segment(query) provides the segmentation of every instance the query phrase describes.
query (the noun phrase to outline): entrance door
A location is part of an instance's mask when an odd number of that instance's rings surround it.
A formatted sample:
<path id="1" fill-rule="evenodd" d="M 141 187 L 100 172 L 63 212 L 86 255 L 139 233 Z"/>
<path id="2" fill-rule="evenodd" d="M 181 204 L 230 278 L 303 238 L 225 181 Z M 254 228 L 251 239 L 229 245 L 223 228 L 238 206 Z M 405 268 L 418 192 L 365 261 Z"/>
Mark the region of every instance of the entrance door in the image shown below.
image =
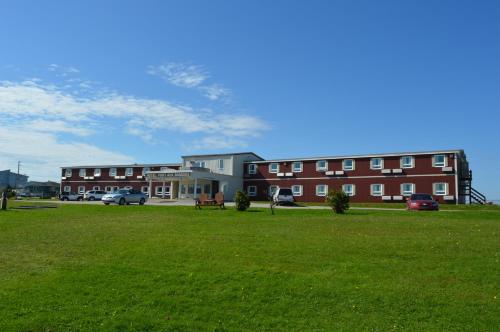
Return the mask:
<path id="1" fill-rule="evenodd" d="M 170 200 L 171 196 L 171 188 L 170 186 L 166 186 L 163 188 L 164 192 L 164 196 L 167 197 L 167 195 Z"/>

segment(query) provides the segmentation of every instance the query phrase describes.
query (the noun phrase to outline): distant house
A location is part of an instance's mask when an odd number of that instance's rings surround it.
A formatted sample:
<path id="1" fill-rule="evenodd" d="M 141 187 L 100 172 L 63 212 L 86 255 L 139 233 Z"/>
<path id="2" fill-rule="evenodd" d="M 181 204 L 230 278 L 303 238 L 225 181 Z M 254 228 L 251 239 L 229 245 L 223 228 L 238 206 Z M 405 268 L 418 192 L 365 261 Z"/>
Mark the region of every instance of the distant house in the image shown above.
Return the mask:
<path id="1" fill-rule="evenodd" d="M 28 176 L 12 172 L 9 170 L 3 170 L 5 171 L 0 171 L 0 189 L 4 189 L 8 187 L 15 188 L 20 188 L 24 187 L 27 183 L 28 179 Z"/>
<path id="2" fill-rule="evenodd" d="M 26 184 L 23 190 L 23 192 L 30 195 L 30 196 L 34 196 L 43 198 L 54 197 L 59 194 L 60 187 L 60 183 L 55 182 L 51 181 L 43 182 L 31 181 Z"/>

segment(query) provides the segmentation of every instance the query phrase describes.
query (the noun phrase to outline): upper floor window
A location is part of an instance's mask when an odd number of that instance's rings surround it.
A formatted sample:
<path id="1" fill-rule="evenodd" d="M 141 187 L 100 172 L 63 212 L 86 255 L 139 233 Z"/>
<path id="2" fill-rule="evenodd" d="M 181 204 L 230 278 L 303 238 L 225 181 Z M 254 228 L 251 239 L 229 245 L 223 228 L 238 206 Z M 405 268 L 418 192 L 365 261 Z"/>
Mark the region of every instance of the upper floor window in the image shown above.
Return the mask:
<path id="1" fill-rule="evenodd" d="M 257 165 L 255 164 L 249 164 L 248 167 L 248 174 L 256 174 L 257 170 Z"/>
<path id="2" fill-rule="evenodd" d="M 291 187 L 292 193 L 292 195 L 295 196 L 302 196 L 302 187 L 303 189 L 302 185 L 294 185 Z"/>
<path id="3" fill-rule="evenodd" d="M 384 185 L 382 184 L 371 184 L 370 189 L 372 197 L 373 196 L 382 196 L 384 193 Z"/>
<path id="4" fill-rule="evenodd" d="M 269 166 L 269 173 L 278 173 L 279 171 L 279 164 L 277 163 L 270 163 Z"/>
<path id="5" fill-rule="evenodd" d="M 225 166 L 224 168 L 224 159 L 219 159 L 218 162 L 218 169 L 220 170 L 224 170 Z"/>
<path id="6" fill-rule="evenodd" d="M 293 162 L 292 165 L 292 172 L 302 172 L 303 167 L 303 163 L 301 162 Z"/>
<path id="7" fill-rule="evenodd" d="M 383 159 L 381 158 L 372 158 L 370 161 L 370 168 L 375 170 L 382 169 L 383 167 Z"/>
<path id="8" fill-rule="evenodd" d="M 65 169 L 65 177 L 71 177 L 72 175 L 72 169 Z"/>
<path id="9" fill-rule="evenodd" d="M 133 174 L 133 168 L 129 167 L 128 168 L 127 166 L 125 175 L 128 176 L 132 176 Z"/>
<path id="10" fill-rule="evenodd" d="M 86 169 L 80 169 L 79 172 L 79 176 L 81 177 L 85 177 L 86 175 Z"/>
<path id="11" fill-rule="evenodd" d="M 433 191 L 434 195 L 436 195 L 443 196 L 448 194 L 447 189 L 447 183 L 434 183 L 433 186 Z"/>
<path id="12" fill-rule="evenodd" d="M 117 169 L 115 168 L 110 168 L 109 171 L 109 176 L 112 176 L 113 177 L 117 175 Z"/>
<path id="13" fill-rule="evenodd" d="M 327 194 L 328 189 L 328 185 L 322 184 L 318 185 L 316 185 L 316 196 L 326 196 Z"/>
<path id="14" fill-rule="evenodd" d="M 143 176 L 148 172 L 150 171 L 150 167 L 144 167 L 142 170 L 142 174 Z"/>
<path id="15" fill-rule="evenodd" d="M 316 163 L 316 170 L 319 171 L 327 171 L 328 167 L 328 162 L 325 160 L 318 160 Z"/>
<path id="16" fill-rule="evenodd" d="M 401 194 L 404 196 L 409 196 L 415 193 L 415 184 L 411 183 L 405 183 L 401 184 Z"/>
<path id="17" fill-rule="evenodd" d="M 249 196 L 256 196 L 257 194 L 257 187 L 255 186 L 248 186 L 247 188 L 247 192 Z"/>
<path id="18" fill-rule="evenodd" d="M 100 177 L 101 175 L 101 170 L 100 168 L 96 168 L 95 170 L 94 168 L 94 176 L 96 177 Z"/>
<path id="19" fill-rule="evenodd" d="M 446 167 L 447 161 L 447 159 L 445 155 L 441 154 L 442 155 L 434 155 L 433 158 L 433 166 L 436 167 Z"/>
<path id="20" fill-rule="evenodd" d="M 349 196 L 354 196 L 355 194 L 355 185 L 351 184 L 344 184 L 342 187 L 342 191 Z"/>
<path id="21" fill-rule="evenodd" d="M 343 160 L 343 170 L 347 171 L 356 169 L 355 168 L 355 161 L 352 159 L 347 159 Z"/>
<path id="22" fill-rule="evenodd" d="M 164 171 L 168 170 L 168 167 L 164 166 L 163 165 L 160 169 L 160 171 Z"/>
<path id="23" fill-rule="evenodd" d="M 413 168 L 414 166 L 414 157 L 412 156 L 404 156 L 402 157 L 401 158 L 401 168 Z"/>

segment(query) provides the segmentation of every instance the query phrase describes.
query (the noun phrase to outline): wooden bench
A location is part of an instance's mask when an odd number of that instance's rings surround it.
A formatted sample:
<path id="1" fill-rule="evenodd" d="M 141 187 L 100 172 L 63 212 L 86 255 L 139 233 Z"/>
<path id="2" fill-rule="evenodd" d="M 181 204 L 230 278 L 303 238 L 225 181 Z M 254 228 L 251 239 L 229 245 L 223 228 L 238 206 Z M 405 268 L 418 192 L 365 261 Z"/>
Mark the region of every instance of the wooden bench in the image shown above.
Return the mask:
<path id="1" fill-rule="evenodd" d="M 216 193 L 216 194 L 214 199 L 210 199 L 207 194 L 203 193 L 199 195 L 195 202 L 195 208 L 201 209 L 201 206 L 217 206 L 223 209 L 225 208 L 224 203 L 224 198 L 223 193 L 220 192 Z"/>

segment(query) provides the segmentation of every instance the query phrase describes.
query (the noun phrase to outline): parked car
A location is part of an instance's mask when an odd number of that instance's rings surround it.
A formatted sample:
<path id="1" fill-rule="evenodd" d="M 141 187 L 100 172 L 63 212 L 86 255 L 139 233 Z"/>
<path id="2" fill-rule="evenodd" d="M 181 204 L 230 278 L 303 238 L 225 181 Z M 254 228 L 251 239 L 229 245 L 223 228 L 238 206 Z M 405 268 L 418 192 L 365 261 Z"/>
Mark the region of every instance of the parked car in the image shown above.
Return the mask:
<path id="1" fill-rule="evenodd" d="M 90 190 L 92 191 L 87 191 L 84 195 L 84 199 L 90 201 L 99 200 L 103 199 L 102 198 L 106 193 L 106 191 L 96 190 Z"/>
<path id="2" fill-rule="evenodd" d="M 104 204 L 108 205 L 111 203 L 115 203 L 121 205 L 133 203 L 137 203 L 142 205 L 148 200 L 148 196 L 142 192 L 138 190 L 132 189 L 120 189 L 115 192 L 103 195 L 101 199 Z"/>
<path id="3" fill-rule="evenodd" d="M 63 201 L 82 201 L 83 199 L 83 195 L 72 192 L 62 192 L 60 195 L 60 200 Z"/>
<path id="4" fill-rule="evenodd" d="M 413 194 L 408 198 L 407 203 L 407 209 L 410 210 L 435 210 L 435 211 L 439 210 L 439 205 L 437 201 L 429 194 Z"/>
<path id="5" fill-rule="evenodd" d="M 279 204 L 287 203 L 288 204 L 294 203 L 294 199 L 292 191 L 290 188 L 278 188 L 275 193 L 274 192 L 273 199 L 274 203 Z"/>

